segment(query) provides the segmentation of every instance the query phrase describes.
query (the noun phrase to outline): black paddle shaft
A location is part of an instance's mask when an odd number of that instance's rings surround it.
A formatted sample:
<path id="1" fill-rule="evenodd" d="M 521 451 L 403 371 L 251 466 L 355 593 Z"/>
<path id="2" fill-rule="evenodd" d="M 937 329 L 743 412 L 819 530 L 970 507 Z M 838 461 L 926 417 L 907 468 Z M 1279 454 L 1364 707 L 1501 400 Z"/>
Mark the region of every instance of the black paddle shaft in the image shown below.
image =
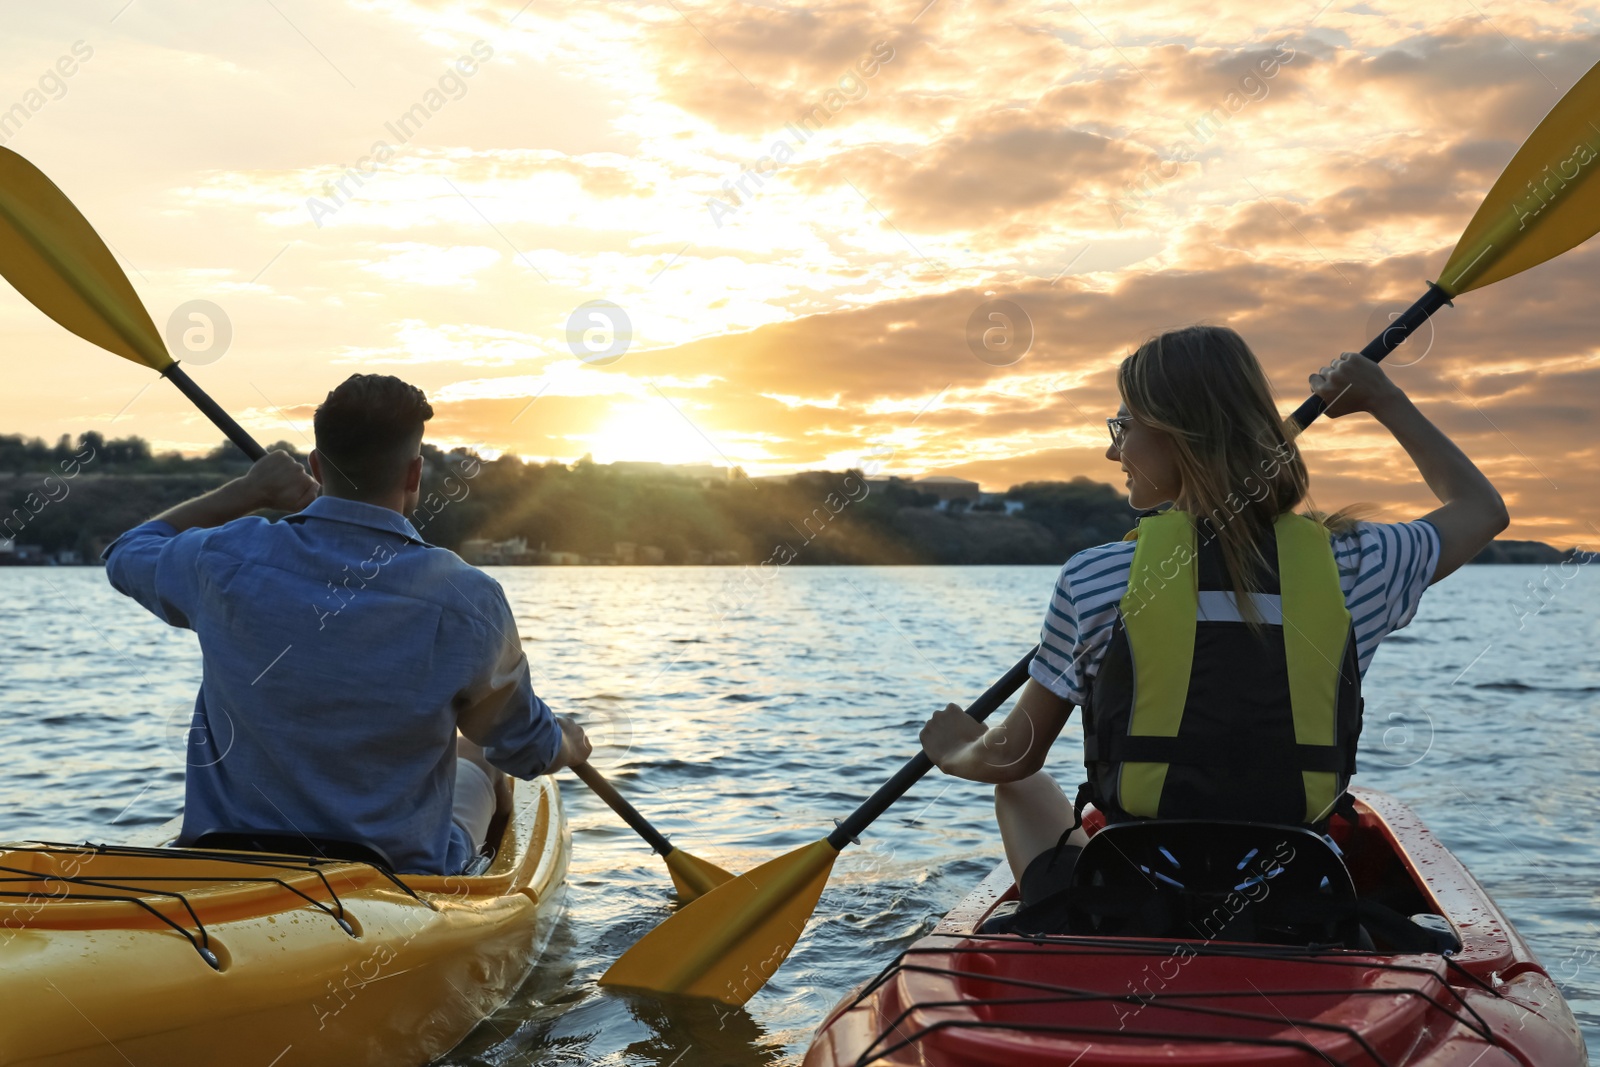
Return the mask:
<path id="1" fill-rule="evenodd" d="M 1359 354 L 1375 362 L 1380 362 L 1436 311 L 1451 303 L 1449 295 L 1435 283 L 1429 282 L 1428 291 L 1362 349 Z M 1327 405 L 1320 396 L 1312 395 L 1295 410 L 1291 417 L 1303 430 L 1325 411 Z"/>
<path id="2" fill-rule="evenodd" d="M 588 762 L 573 765 L 570 769 L 604 802 L 648 843 L 655 852 L 664 857 L 675 849 L 673 845 L 661 834 L 598 772 Z"/>
<path id="3" fill-rule="evenodd" d="M 161 373 L 168 379 L 206 415 L 252 462 L 265 456 L 265 450 L 195 382 L 174 362 Z"/>
<path id="4" fill-rule="evenodd" d="M 925 752 L 919 752 L 833 831 L 826 840 L 838 851 L 853 841 L 874 821 L 935 766 Z M 983 721 L 1027 681 L 1030 665 L 1039 648 L 1035 646 L 967 708 L 967 714 L 979 722 Z"/>

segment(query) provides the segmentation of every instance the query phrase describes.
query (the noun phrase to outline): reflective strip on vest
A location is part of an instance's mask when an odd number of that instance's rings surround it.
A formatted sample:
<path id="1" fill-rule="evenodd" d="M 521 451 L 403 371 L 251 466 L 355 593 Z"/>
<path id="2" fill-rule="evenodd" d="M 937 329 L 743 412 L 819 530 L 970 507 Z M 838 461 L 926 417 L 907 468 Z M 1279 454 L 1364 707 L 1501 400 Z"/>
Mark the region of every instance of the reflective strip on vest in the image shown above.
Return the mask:
<path id="1" fill-rule="evenodd" d="M 1133 670 L 1133 703 L 1128 729 L 1131 736 L 1177 737 L 1180 731 L 1193 663 L 1197 621 L 1243 621 L 1232 592 L 1199 590 L 1194 526 L 1188 514 L 1173 510 L 1140 520 L 1128 588 L 1120 604 Z M 1351 624 L 1327 530 L 1314 520 L 1285 512 L 1274 524 L 1281 595 L 1256 594 L 1251 603 L 1264 623 L 1282 625 L 1296 744 L 1334 745 L 1339 673 Z M 1168 763 L 1121 763 L 1115 790 L 1118 804 L 1132 816 L 1157 817 Z M 1338 796 L 1338 774 L 1303 770 L 1307 823 L 1316 823 L 1327 816 Z"/>
<path id="2" fill-rule="evenodd" d="M 1235 595 L 1232 591 L 1207 590 L 1198 592 L 1198 621 L 1209 622 L 1246 622 L 1238 606 Z M 1249 600 L 1256 610 L 1258 621 L 1268 625 L 1282 625 L 1281 595 L 1252 593 Z"/>

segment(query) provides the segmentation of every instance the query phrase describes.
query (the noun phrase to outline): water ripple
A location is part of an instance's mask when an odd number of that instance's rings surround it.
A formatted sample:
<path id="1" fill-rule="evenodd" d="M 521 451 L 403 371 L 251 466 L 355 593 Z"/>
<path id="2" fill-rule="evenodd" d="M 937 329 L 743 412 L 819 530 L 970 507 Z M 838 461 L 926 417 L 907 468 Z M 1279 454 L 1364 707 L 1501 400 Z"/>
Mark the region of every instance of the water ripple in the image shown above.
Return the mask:
<path id="1" fill-rule="evenodd" d="M 580 717 L 600 741 L 595 760 L 679 848 L 739 872 L 821 837 L 916 751 L 916 729 L 946 701 L 969 702 L 1034 641 L 1055 569 L 1036 567 L 786 569 L 737 612 L 720 619 L 714 601 L 727 572 L 695 568 L 500 569 L 540 691 L 557 709 Z M 1416 621 L 1379 652 L 1367 680 L 1359 780 L 1411 802 L 1513 917 L 1568 995 L 1592 1046 L 1600 1049 L 1600 960 L 1591 949 L 1600 920 L 1600 842 L 1593 776 L 1600 759 L 1592 693 L 1600 692 L 1600 597 L 1578 585 L 1533 615 L 1524 600 L 1529 568 L 1471 567 L 1427 594 Z M 449 1064 L 794 1067 L 815 1026 L 837 999 L 930 929 L 1001 857 L 989 789 L 947 779 L 923 782 L 840 859 L 811 924 L 776 979 L 743 1009 L 600 992 L 594 983 L 607 964 L 674 910 L 663 863 L 568 775 L 562 778 L 575 844 L 565 912 L 546 958 L 514 1000 L 476 1031 Z M 0 569 L 0 587 L 13 609 L 0 624 L 7 669 L 0 673 L 0 724 L 11 757 L 0 785 L 0 836 L 108 841 L 174 815 L 182 806 L 182 745 L 201 665 L 194 635 L 162 625 L 110 589 L 97 569 L 41 571 Z M 1074 720 L 1057 743 L 1050 766 L 1070 792 L 1081 778 L 1081 730 Z"/>

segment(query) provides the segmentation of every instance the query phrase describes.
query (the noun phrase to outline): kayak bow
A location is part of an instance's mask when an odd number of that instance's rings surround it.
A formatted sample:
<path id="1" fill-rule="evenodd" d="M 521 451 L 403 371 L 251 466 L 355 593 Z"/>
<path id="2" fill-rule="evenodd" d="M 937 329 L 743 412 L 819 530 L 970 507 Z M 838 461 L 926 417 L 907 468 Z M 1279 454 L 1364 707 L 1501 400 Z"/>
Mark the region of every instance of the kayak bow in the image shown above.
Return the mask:
<path id="1" fill-rule="evenodd" d="M 310 1064 L 422 1065 L 452 1048 L 483 1018 L 506 1002 L 540 955 L 559 913 L 570 842 L 556 783 L 546 777 L 517 784 L 517 801 L 492 865 L 481 876 L 395 876 L 366 863 L 261 853 L 131 846 L 0 844 L 0 1066 L 72 1067 L 235 1062 L 241 1048 L 288 1067 Z"/>

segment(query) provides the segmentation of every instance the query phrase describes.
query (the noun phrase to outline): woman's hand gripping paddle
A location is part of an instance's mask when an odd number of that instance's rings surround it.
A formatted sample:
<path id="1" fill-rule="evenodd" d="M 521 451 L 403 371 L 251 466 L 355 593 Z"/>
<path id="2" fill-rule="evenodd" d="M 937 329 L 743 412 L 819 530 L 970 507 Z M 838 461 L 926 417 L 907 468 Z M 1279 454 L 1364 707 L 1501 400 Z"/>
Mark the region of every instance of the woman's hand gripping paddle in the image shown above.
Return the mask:
<path id="1" fill-rule="evenodd" d="M 926 754 L 919 753 L 825 838 L 780 857 L 726 883 L 680 910 L 644 937 L 605 972 L 599 984 L 709 997 L 732 1005 L 742 1005 L 764 985 L 793 948 L 817 904 L 838 854 L 934 766 Z M 1026 681 L 1035 647 L 972 704 L 967 713 L 981 723 Z"/>
<path id="2" fill-rule="evenodd" d="M 1435 312 L 1454 297 L 1514 275 L 1561 255 L 1600 231 L 1600 183 L 1592 177 L 1600 167 L 1600 64 L 1596 64 L 1563 96 L 1529 136 L 1492 187 L 1459 240 L 1437 283 L 1359 353 L 1378 363 Z M 1312 395 L 1286 420 L 1285 431 L 1291 441 L 1326 409 L 1325 401 Z"/>
<path id="3" fill-rule="evenodd" d="M 734 876 L 720 867 L 693 856 L 674 846 L 660 833 L 589 763 L 575 764 L 571 769 L 590 789 L 647 842 L 666 864 L 679 897 L 686 903 L 694 900 L 731 880 Z"/>
<path id="4" fill-rule="evenodd" d="M 265 451 L 180 368 L 170 355 L 140 298 L 98 234 L 62 191 L 26 159 L 9 149 L 0 148 L 0 274 L 34 305 L 71 332 L 108 351 L 161 372 L 253 461 L 261 458 Z"/>

